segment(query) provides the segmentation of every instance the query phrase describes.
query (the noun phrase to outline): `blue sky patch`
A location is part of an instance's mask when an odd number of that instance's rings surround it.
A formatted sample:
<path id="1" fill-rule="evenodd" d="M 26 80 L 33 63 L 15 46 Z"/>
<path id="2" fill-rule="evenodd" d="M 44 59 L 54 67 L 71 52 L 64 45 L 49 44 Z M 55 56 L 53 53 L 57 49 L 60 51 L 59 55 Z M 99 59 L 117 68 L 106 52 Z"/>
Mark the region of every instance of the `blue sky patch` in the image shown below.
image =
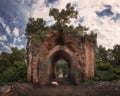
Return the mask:
<path id="1" fill-rule="evenodd" d="M 111 7 L 107 6 L 108 8 L 105 9 L 101 11 L 96 11 L 96 15 L 100 17 L 106 16 L 110 16 L 114 14 L 111 10 Z"/>
<path id="2" fill-rule="evenodd" d="M 53 4 L 55 2 L 59 0 L 45 0 L 46 7 L 47 6 L 49 6 L 49 4 Z"/>
<path id="3" fill-rule="evenodd" d="M 9 52 L 11 47 L 15 47 L 13 46 L 20 48 L 20 46 L 25 47 L 26 45 L 27 40 L 25 36 L 25 31 L 26 25 L 28 21 L 28 18 L 31 17 L 35 16 L 35 18 L 43 16 L 43 18 L 46 17 L 44 18 L 48 17 L 46 15 L 47 12 L 49 14 L 48 10 L 45 10 L 51 7 L 60 8 L 65 7 L 63 6 L 64 4 L 62 3 L 71 3 L 73 7 L 79 11 L 77 12 L 81 12 L 80 16 L 78 16 L 79 18 L 73 23 L 78 24 L 80 23 L 81 25 L 87 24 L 84 26 L 88 27 L 92 27 L 91 29 L 95 31 L 94 28 L 94 24 L 96 29 L 98 28 L 98 31 L 101 31 L 100 27 L 102 26 L 103 27 L 107 25 L 105 24 L 99 24 L 100 22 L 98 19 L 97 23 L 93 18 L 93 22 L 89 21 L 90 18 L 90 21 L 92 16 L 95 12 L 96 15 L 95 18 L 100 19 L 96 17 L 101 17 L 108 16 L 112 19 L 109 20 L 113 20 L 115 21 L 114 23 L 118 25 L 112 25 L 114 26 L 118 26 L 119 29 L 119 27 L 120 17 L 120 13 L 114 13 L 113 14 L 114 10 L 112 11 L 111 9 L 116 6 L 117 7 L 119 7 L 119 0 L 117 1 L 113 1 L 118 3 L 118 5 L 114 5 L 110 0 L 111 4 L 112 5 L 110 5 L 106 3 L 101 3 L 106 5 L 101 5 L 105 8 L 102 10 L 96 10 L 94 9 L 97 7 L 100 9 L 101 6 L 97 6 L 95 5 L 98 3 L 94 2 L 95 4 L 92 5 L 92 1 L 90 6 L 88 6 L 88 4 L 85 0 L 84 1 L 74 0 L 67 0 L 69 1 L 63 0 L 65 2 L 62 2 L 62 0 L 0 0 L 0 41 L 0 53 L 3 51 Z M 55 23 L 52 18 L 47 18 L 46 22 L 48 26 L 54 23 Z M 94 10 L 94 13 L 89 14 L 84 14 L 84 12 L 93 12 Z M 109 46 L 104 44 L 104 41 L 99 41 L 97 42 L 102 44 L 102 42 L 105 46 Z M 106 41 L 107 43 L 111 42 L 111 38 L 110 40 Z M 110 31 L 111 32 L 115 31 L 111 28 Z M 104 35 L 105 33 L 107 30 L 104 29 Z M 97 38 L 102 38 L 100 37 L 99 37 L 99 33 Z M 104 20 L 104 18 L 100 18 L 103 20 Z M 108 24 L 107 26 L 112 26 Z M 115 42 L 120 41 L 115 39 L 117 41 Z M 101 23 L 105 23 L 103 22 L 101 21 Z M 105 35 L 107 37 L 109 35 Z M 104 2 L 104 0 L 101 1 Z M 118 36 L 120 35 L 115 35 Z M 112 44 L 111 47 L 113 44 L 112 42 Z M 42 3 L 40 2 L 42 1 Z M 85 6 L 83 5 L 85 4 Z M 113 37 L 112 39 L 114 39 Z M 91 10 L 93 11 L 90 11 Z M 15 30 L 16 29 L 18 30 Z"/>
<path id="4" fill-rule="evenodd" d="M 103 5 L 107 8 L 110 8 L 111 10 L 112 6 L 110 5 Z"/>
<path id="5" fill-rule="evenodd" d="M 0 52 L 3 51 L 9 52 L 8 51 L 10 50 L 7 48 L 11 48 L 10 45 L 11 44 L 15 44 L 16 46 L 21 45 L 27 46 L 26 45 L 26 41 L 25 37 L 22 37 L 22 36 L 25 32 L 26 22 L 27 24 L 26 19 L 24 12 L 22 11 L 25 11 L 21 9 L 26 8 L 24 9 L 28 8 L 29 9 L 32 5 L 34 3 L 33 1 L 35 0 L 32 0 L 28 2 L 26 1 L 25 5 L 24 3 L 22 4 L 21 0 L 11 0 L 10 2 L 7 0 L 1 0 L 0 3 L 0 36 L 2 39 L 2 35 L 3 36 L 7 38 L 7 40 L 4 40 L 0 41 Z M 15 27 L 16 28 L 19 30 L 19 36 L 18 36 L 16 41 L 13 39 L 17 38 L 13 35 L 13 31 Z M 7 33 L 8 29 L 10 30 L 10 34 Z"/>
<path id="6" fill-rule="evenodd" d="M 112 18 L 116 23 L 116 21 L 120 21 L 120 13 L 118 13 Z"/>
<path id="7" fill-rule="evenodd" d="M 83 23 L 85 21 L 83 17 L 82 16 L 79 20 L 80 23 Z"/>

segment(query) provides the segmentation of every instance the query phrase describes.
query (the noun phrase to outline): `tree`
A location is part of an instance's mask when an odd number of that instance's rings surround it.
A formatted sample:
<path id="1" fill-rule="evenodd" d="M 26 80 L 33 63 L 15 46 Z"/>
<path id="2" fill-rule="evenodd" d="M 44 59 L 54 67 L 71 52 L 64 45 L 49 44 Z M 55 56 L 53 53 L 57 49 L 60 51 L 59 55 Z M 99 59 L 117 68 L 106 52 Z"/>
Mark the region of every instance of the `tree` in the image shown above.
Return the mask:
<path id="1" fill-rule="evenodd" d="M 17 48 L 12 48 L 11 51 L 12 49 L 12 53 L 10 53 L 2 52 L 0 55 L 0 84 L 9 82 L 18 81 L 26 81 L 26 74 L 27 68 L 25 60 L 25 53 L 26 53 L 25 49 L 18 50 Z"/>
<path id="2" fill-rule="evenodd" d="M 115 45 L 113 48 L 112 54 L 113 56 L 113 64 L 116 65 L 120 65 L 120 45 Z"/>
<path id="3" fill-rule="evenodd" d="M 12 52 L 10 55 L 11 55 L 10 58 L 10 60 L 12 64 L 15 64 L 15 62 L 26 62 L 24 61 L 25 59 L 25 49 L 18 50 L 15 46 L 15 48 L 11 48 Z"/>
<path id="4" fill-rule="evenodd" d="M 46 24 L 44 20 L 41 18 L 37 18 L 36 20 L 33 18 L 29 18 L 29 21 L 26 28 L 26 34 L 24 34 L 28 37 L 26 38 L 39 36 L 39 38 L 42 38 L 43 37 L 43 33 L 46 29 L 48 27 L 45 27 L 45 23 Z"/>
<path id="5" fill-rule="evenodd" d="M 68 69 L 67 66 L 67 62 L 62 59 L 61 59 L 57 61 L 56 68 L 57 73 L 62 74 L 67 74 Z"/>
<path id="6" fill-rule="evenodd" d="M 111 64 L 115 63 L 112 61 L 114 61 L 113 50 L 112 49 L 108 49 L 107 52 L 107 54 L 108 62 Z"/>
<path id="7" fill-rule="evenodd" d="M 96 52 L 96 54 L 95 54 L 97 58 L 96 58 L 98 63 L 103 62 L 104 63 L 108 62 L 107 55 L 107 50 L 105 49 L 106 48 L 100 45 L 101 46 L 97 47 Z"/>
<path id="8" fill-rule="evenodd" d="M 120 79 L 120 63 L 119 65 L 120 59 L 120 45 L 116 45 L 112 48 L 114 49 L 110 49 L 106 50 L 104 47 L 100 46 L 96 48 L 95 53 L 95 58 L 96 62 L 95 67 L 95 76 L 94 80 L 101 81 L 111 81 L 113 80 Z"/>
<path id="9" fill-rule="evenodd" d="M 41 18 L 33 19 L 35 18 L 29 18 L 29 21 L 26 27 L 26 37 L 29 39 L 30 38 L 34 39 L 33 42 L 35 41 L 36 42 L 40 42 L 40 39 L 41 41 L 44 37 L 45 39 L 45 34 L 49 32 L 52 32 L 49 30 L 52 30 L 53 33 L 53 30 L 57 30 L 60 33 L 67 32 L 65 33 L 70 32 L 81 36 L 83 32 L 89 29 L 85 27 L 84 27 L 79 24 L 75 29 L 72 24 L 71 26 L 70 23 L 71 19 L 77 19 L 78 15 L 78 11 L 76 11 L 72 5 L 70 4 L 72 3 L 68 3 L 66 6 L 66 8 L 61 10 L 60 12 L 59 9 L 55 8 L 51 8 L 49 11 L 49 16 L 53 16 L 54 20 L 55 20 L 55 24 L 51 25 L 52 26 L 47 26 L 46 23 L 46 21 Z"/>
<path id="10" fill-rule="evenodd" d="M 9 59 L 10 59 L 10 54 L 5 52 L 2 52 L 0 58 L 0 62 L 1 66 L 4 65 L 6 67 L 10 66 L 11 63 Z"/>
<path id="11" fill-rule="evenodd" d="M 78 12 L 73 9 L 75 8 L 71 6 L 71 3 L 69 3 L 66 5 L 66 9 L 62 9 L 59 13 L 59 10 L 55 8 L 51 8 L 49 14 L 49 16 L 53 16 L 53 17 L 55 20 L 56 21 L 55 26 L 56 27 L 61 31 L 63 27 L 70 23 L 70 18 L 74 18 L 77 19 Z"/>

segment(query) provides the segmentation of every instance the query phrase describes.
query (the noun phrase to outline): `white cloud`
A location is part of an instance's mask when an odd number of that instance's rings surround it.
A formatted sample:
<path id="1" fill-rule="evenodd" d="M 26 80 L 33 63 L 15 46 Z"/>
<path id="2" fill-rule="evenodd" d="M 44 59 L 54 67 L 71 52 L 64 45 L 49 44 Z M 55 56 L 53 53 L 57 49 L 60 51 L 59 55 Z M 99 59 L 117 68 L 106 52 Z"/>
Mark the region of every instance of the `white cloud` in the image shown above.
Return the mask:
<path id="1" fill-rule="evenodd" d="M 10 30 L 9 26 L 6 26 L 5 31 L 6 29 L 7 34 L 10 35 L 11 34 L 11 30 Z"/>
<path id="2" fill-rule="evenodd" d="M 111 10 L 114 14 L 120 13 L 120 5 L 119 0 L 59 0 L 53 4 L 52 4 L 48 7 L 45 6 L 44 1 L 46 0 L 38 0 L 37 4 L 34 7 L 32 11 L 32 16 L 36 18 L 39 17 L 41 17 L 45 19 L 46 20 L 48 20 L 52 19 L 48 16 L 49 12 L 49 8 L 54 7 L 60 9 L 65 8 L 65 5 L 69 2 L 76 5 L 75 7 L 79 12 L 79 16 L 83 17 L 85 21 L 82 24 L 82 25 L 90 28 L 89 30 L 97 30 L 98 34 L 98 39 L 97 37 L 98 43 L 98 45 L 102 45 L 106 47 L 107 48 L 113 48 L 111 47 L 118 43 L 119 45 L 120 43 L 120 34 L 119 36 L 120 28 L 120 22 L 114 22 L 112 19 L 112 17 L 115 15 L 111 16 L 107 17 L 107 16 L 102 17 L 98 17 L 95 12 L 97 11 L 101 11 L 105 9 L 105 5 L 110 5 L 112 7 Z M 72 23 L 75 24 L 73 21 L 72 19 Z"/>
<path id="3" fill-rule="evenodd" d="M 110 17 L 98 17 L 95 12 L 97 11 L 101 11 L 105 9 L 105 6 L 103 5 L 108 5 L 112 6 L 111 10 L 114 14 L 120 13 L 120 5 L 119 0 L 56 0 L 56 2 L 48 4 L 50 5 L 46 7 L 45 0 L 36 0 L 34 4 L 33 2 L 32 5 L 29 10 L 28 6 L 27 8 L 23 7 L 26 0 L 21 0 L 20 5 L 21 9 L 20 9 L 28 19 L 30 17 L 39 18 L 43 18 L 48 21 L 52 21 L 47 23 L 49 26 L 51 22 L 54 23 L 52 20 L 54 19 L 51 17 L 49 17 L 49 9 L 54 7 L 60 9 L 65 8 L 65 5 L 69 2 L 71 2 L 79 12 L 79 16 L 83 17 L 85 21 L 81 23 L 82 25 L 90 28 L 90 30 L 98 30 L 98 42 L 99 46 L 100 44 L 106 47 L 106 48 L 110 48 L 114 45 L 118 43 L 119 45 L 120 43 L 120 36 L 118 35 L 120 30 L 119 27 L 119 25 L 120 21 L 115 22 L 112 20 L 112 16 Z M 19 30 L 14 31 L 14 36 L 17 37 L 19 36 Z M 31 0 L 27 0 L 28 3 L 31 4 Z M 75 24 L 74 21 L 75 20 L 72 20 L 72 24 Z M 102 33 L 102 38 L 101 36 Z M 17 39 L 16 40 L 17 42 Z"/>
<path id="4" fill-rule="evenodd" d="M 0 18 L 0 22 L 5 29 L 6 25 L 3 20 L 4 19 Z"/>
<path id="5" fill-rule="evenodd" d="M 12 34 L 11 33 L 10 27 L 6 24 L 2 18 L 0 18 L 0 22 L 2 25 L 2 26 L 5 30 L 8 35 Z"/>
<path id="6" fill-rule="evenodd" d="M 11 51 L 11 50 L 10 46 L 4 43 L 5 42 L 0 42 L 0 43 L 4 49 L 4 51 L 10 53 Z"/>
<path id="7" fill-rule="evenodd" d="M 14 39 L 13 37 L 13 42 L 14 44 L 22 41 L 22 38 L 20 37 L 15 37 Z"/>
<path id="8" fill-rule="evenodd" d="M 36 18 L 40 17 L 38 18 L 45 18 L 43 19 L 48 20 L 50 18 L 49 15 L 49 8 L 44 5 L 44 4 L 39 1 L 37 6 L 34 6 L 33 10 L 34 10 L 32 13 L 32 17 Z"/>
<path id="9" fill-rule="evenodd" d="M 9 47 L 10 46 L 5 44 L 3 47 L 5 48 L 5 51 L 9 53 L 10 51 L 11 53 L 11 48 Z"/>
<path id="10" fill-rule="evenodd" d="M 23 48 L 25 48 L 25 46 L 21 44 L 22 45 L 19 45 L 17 46 L 19 50 Z"/>
<path id="11" fill-rule="evenodd" d="M 26 18 L 32 17 L 37 18 L 43 18 L 48 21 L 49 25 L 48 23 L 49 26 L 51 22 L 54 23 L 52 20 L 54 19 L 51 17 L 49 17 L 49 9 L 54 7 L 60 9 L 65 8 L 65 5 L 69 2 L 70 2 L 75 5 L 75 7 L 79 12 L 79 16 L 83 18 L 84 18 L 84 22 L 81 23 L 82 25 L 91 28 L 88 30 L 97 30 L 98 36 L 97 41 L 98 39 L 98 45 L 100 45 L 100 44 L 106 47 L 106 48 L 110 48 L 116 44 L 120 44 L 120 34 L 119 36 L 120 28 L 120 21 L 114 22 L 112 19 L 112 17 L 116 15 L 115 14 L 120 13 L 120 5 L 119 0 L 57 0 L 54 4 L 50 3 L 50 5 L 48 6 L 45 5 L 45 0 L 36 0 L 34 4 L 30 7 L 30 10 L 27 6 L 27 8 L 23 7 L 25 4 L 26 0 L 21 0 L 20 5 L 21 9 L 20 9 L 24 14 Z M 114 14 L 115 15 L 111 16 L 107 17 L 107 16 L 102 17 L 98 17 L 95 12 L 97 11 L 101 11 L 106 8 L 105 7 L 104 5 L 108 5 L 112 6 L 111 10 Z M 14 37 L 13 45 L 10 46 L 15 46 L 15 43 L 20 42 L 22 39 L 22 37 L 19 37 L 20 33 L 19 34 L 19 29 L 16 27 L 15 27 L 12 32 Z M 9 26 L 0 18 L 0 22 L 6 31 L 7 34 L 11 34 L 11 31 Z M 19 45 L 19 47 L 23 48 L 23 45 Z M 31 0 L 26 1 L 29 3 L 31 3 Z M 73 19 L 72 22 L 74 24 L 75 24 Z M 6 39 L 4 36 L 4 40 Z M 2 36 L 1 38 L 3 38 Z"/>
<path id="12" fill-rule="evenodd" d="M 0 41 L 7 41 L 7 39 L 6 35 L 2 35 L 1 37 L 0 35 Z"/>
<path id="13" fill-rule="evenodd" d="M 17 45 L 13 43 L 11 43 L 8 45 L 12 48 L 13 47 L 17 47 L 20 51 L 20 49 L 25 48 L 25 46 L 21 44 L 22 45 Z"/>
<path id="14" fill-rule="evenodd" d="M 17 37 L 19 36 L 19 30 L 16 26 L 13 30 L 13 34 L 16 38 Z"/>
<path id="15" fill-rule="evenodd" d="M 9 45 L 12 49 L 12 47 L 16 47 L 17 46 L 13 43 L 10 43 Z"/>

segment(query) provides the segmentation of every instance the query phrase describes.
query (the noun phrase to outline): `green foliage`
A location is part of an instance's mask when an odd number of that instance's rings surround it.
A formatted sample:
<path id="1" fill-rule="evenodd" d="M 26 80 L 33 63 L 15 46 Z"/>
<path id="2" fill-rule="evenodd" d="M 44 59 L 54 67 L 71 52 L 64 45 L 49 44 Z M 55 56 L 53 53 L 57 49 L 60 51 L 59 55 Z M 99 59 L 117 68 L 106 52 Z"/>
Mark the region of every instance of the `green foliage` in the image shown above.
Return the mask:
<path id="1" fill-rule="evenodd" d="M 97 72 L 96 70 L 96 74 L 94 80 L 97 81 L 112 81 L 118 79 L 120 79 L 120 77 L 114 73 L 110 73 L 109 71 L 102 71 L 98 70 Z"/>
<path id="2" fill-rule="evenodd" d="M 20 82 L 25 81 L 26 81 L 26 75 L 27 67 L 25 61 L 25 49 L 18 50 L 17 48 L 12 48 L 11 51 L 12 49 L 12 53 L 10 53 L 2 52 L 0 56 L 1 60 L 0 58 L 0 85 L 5 83 L 17 81 L 22 81 Z"/>
<path id="3" fill-rule="evenodd" d="M 0 79 L 1 77 L 0 81 L 5 83 L 9 82 L 20 81 L 18 82 L 22 81 L 26 81 L 26 69 L 27 71 L 26 66 L 22 65 L 24 66 L 20 66 L 17 68 L 12 66 L 5 69 L 7 70 L 3 71 L 0 75 Z"/>
<path id="4" fill-rule="evenodd" d="M 97 64 L 97 69 L 103 71 L 107 71 L 111 69 L 112 67 L 112 65 L 108 63 L 99 63 L 101 64 Z"/>
<path id="5" fill-rule="evenodd" d="M 101 63 L 106 63 L 106 62 L 111 64 L 115 66 L 119 66 L 120 65 L 119 61 L 120 63 L 120 45 L 116 45 L 112 48 L 114 49 L 110 49 L 106 50 L 103 46 L 99 45 L 101 46 L 95 48 L 95 58 L 96 56 L 95 61 L 97 64 L 103 62 Z"/>
<path id="6" fill-rule="evenodd" d="M 69 3 L 66 5 L 66 9 L 62 9 L 60 12 L 59 10 L 55 8 L 51 8 L 49 14 L 49 16 L 53 16 L 53 17 L 55 20 L 56 21 L 54 25 L 53 25 L 50 27 L 61 32 L 71 32 L 79 36 L 83 35 L 84 31 L 88 30 L 88 28 L 84 27 L 79 24 L 78 26 L 74 28 L 73 25 L 70 25 L 71 19 L 77 19 L 78 15 L 78 11 L 76 11 L 72 5 L 70 4 L 72 3 Z"/>
<path id="7" fill-rule="evenodd" d="M 45 37 L 45 33 L 47 29 L 48 31 L 48 28 L 45 24 L 47 23 L 41 18 L 33 19 L 35 18 L 29 18 L 29 21 L 26 27 L 26 31 L 25 36 L 26 34 L 27 39 L 32 39 L 32 43 L 35 47 L 35 48 L 39 47 L 39 46 L 41 42 Z"/>
<path id="8" fill-rule="evenodd" d="M 113 48 L 112 52 L 113 62 L 112 60 L 113 65 L 120 65 L 120 45 L 115 45 Z"/>
<path id="9" fill-rule="evenodd" d="M 114 67 L 110 70 L 108 71 L 111 73 L 115 73 L 117 76 L 118 74 L 120 78 L 120 66 L 116 66 L 118 67 Z"/>
<path id="10" fill-rule="evenodd" d="M 53 16 L 56 22 L 55 24 L 56 26 L 61 28 L 67 24 L 71 23 L 70 22 L 70 18 L 74 18 L 77 19 L 78 12 L 73 9 L 75 8 L 71 6 L 71 3 L 69 3 L 66 5 L 66 9 L 62 9 L 60 13 L 59 10 L 55 8 L 51 8 L 49 14 L 49 16 Z"/>
<path id="11" fill-rule="evenodd" d="M 59 73 L 63 74 L 67 74 L 67 66 L 66 61 L 65 61 L 62 59 L 61 59 L 57 62 L 56 67 L 57 74 L 58 73 L 61 74 Z"/>
<path id="12" fill-rule="evenodd" d="M 45 29 L 45 21 L 41 18 L 37 18 L 36 20 L 33 18 L 29 18 L 29 21 L 26 28 L 26 36 L 33 36 L 31 37 L 37 36 L 35 34 L 39 35 L 41 38 L 43 34 L 43 32 Z"/>
<path id="13" fill-rule="evenodd" d="M 112 64 L 106 63 L 99 63 L 101 64 L 96 64 L 95 71 L 95 75 L 94 80 L 97 81 L 112 81 L 118 79 L 120 79 L 120 66 L 116 67 L 111 65 Z"/>
<path id="14" fill-rule="evenodd" d="M 104 47 L 100 45 L 101 46 L 97 47 L 95 51 L 96 51 L 95 55 L 97 56 L 96 60 L 96 64 L 97 63 L 103 62 L 104 63 L 108 61 L 107 56 L 107 52 L 105 48 L 106 47 Z"/>
<path id="15" fill-rule="evenodd" d="M 10 55 L 10 61 L 13 65 L 15 61 L 17 61 L 24 62 L 25 58 L 25 49 L 21 49 L 20 51 L 16 48 L 11 48 L 12 52 Z"/>
<path id="16" fill-rule="evenodd" d="M 95 67 L 95 76 L 94 80 L 97 81 L 112 81 L 118 79 L 120 79 L 120 45 L 116 45 L 112 48 L 114 49 L 110 49 L 106 50 L 103 46 L 98 46 L 100 47 L 95 48 L 95 64 L 96 62 Z"/>
<path id="17" fill-rule="evenodd" d="M 1 60 L 0 59 L 1 63 L 0 61 L 1 66 L 2 66 L 6 67 L 10 65 L 10 63 L 11 63 L 9 59 L 10 59 L 10 54 L 6 53 L 7 52 L 2 52 L 0 56 Z"/>
<path id="18" fill-rule="evenodd" d="M 73 25 L 70 25 L 71 18 L 77 19 L 78 15 L 78 13 L 71 4 L 72 3 L 68 3 L 66 6 L 66 8 L 61 10 L 60 12 L 59 10 L 55 8 L 51 8 L 49 11 L 49 16 L 52 16 L 54 18 L 55 22 L 56 23 L 50 26 L 47 26 L 46 23 L 47 22 L 42 19 L 44 18 L 40 18 L 34 19 L 35 18 L 30 18 L 28 23 L 26 27 L 26 37 L 29 38 L 27 39 L 32 38 L 34 45 L 38 46 L 36 45 L 41 42 L 42 39 L 46 37 L 46 33 L 49 34 L 48 32 L 52 32 L 50 31 L 51 29 L 53 33 L 53 30 L 57 30 L 57 31 L 62 33 L 63 32 L 67 32 L 65 33 L 69 32 L 73 33 L 79 36 L 83 35 L 84 31 L 88 30 L 88 28 L 84 27 L 79 24 L 78 26 L 74 28 Z"/>

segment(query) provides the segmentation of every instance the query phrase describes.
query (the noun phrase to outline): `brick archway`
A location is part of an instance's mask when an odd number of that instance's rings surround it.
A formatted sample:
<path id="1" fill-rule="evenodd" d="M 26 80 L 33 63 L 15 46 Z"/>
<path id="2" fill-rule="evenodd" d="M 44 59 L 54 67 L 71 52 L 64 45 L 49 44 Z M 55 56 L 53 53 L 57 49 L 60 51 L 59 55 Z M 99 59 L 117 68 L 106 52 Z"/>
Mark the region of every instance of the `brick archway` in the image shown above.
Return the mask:
<path id="1" fill-rule="evenodd" d="M 49 55 L 48 56 L 50 62 L 49 66 L 50 64 L 50 72 L 49 77 L 50 75 L 50 80 L 56 77 L 56 62 L 60 59 L 62 59 L 66 61 L 67 62 L 68 74 L 69 79 L 72 79 L 72 70 L 71 66 L 73 65 L 73 52 L 65 46 L 61 46 L 59 45 L 57 46 L 51 50 L 50 51 Z"/>
<path id="2" fill-rule="evenodd" d="M 94 48 L 96 41 L 96 34 L 95 36 L 91 35 L 77 36 L 72 34 L 68 34 L 64 33 L 61 39 L 61 35 L 58 33 L 60 32 L 54 32 L 54 33 L 49 35 L 46 39 L 41 42 L 39 47 L 37 48 L 32 41 L 32 39 L 28 40 L 27 47 L 27 60 L 28 64 L 27 77 L 28 81 L 33 83 L 35 84 L 39 84 L 44 85 L 48 83 L 51 79 L 51 77 L 54 77 L 55 71 L 55 64 L 58 60 L 62 58 L 63 59 L 67 62 L 69 70 L 70 71 L 69 74 L 70 79 L 76 84 L 80 84 L 84 79 L 88 79 L 94 77 Z M 62 42 L 61 40 L 62 38 Z"/>

